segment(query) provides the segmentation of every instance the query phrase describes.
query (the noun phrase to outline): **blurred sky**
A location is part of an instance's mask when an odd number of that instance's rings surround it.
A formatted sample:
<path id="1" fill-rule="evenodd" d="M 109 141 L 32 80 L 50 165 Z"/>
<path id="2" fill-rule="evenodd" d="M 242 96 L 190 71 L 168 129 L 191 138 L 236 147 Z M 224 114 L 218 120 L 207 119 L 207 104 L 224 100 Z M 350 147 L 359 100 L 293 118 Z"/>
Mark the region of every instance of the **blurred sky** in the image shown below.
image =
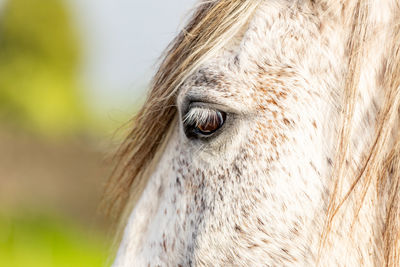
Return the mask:
<path id="1" fill-rule="evenodd" d="M 195 0 L 170 0 L 166 1 L 154 0 L 67 0 L 71 5 L 76 22 L 84 41 L 84 51 L 83 80 L 89 88 L 88 98 L 93 98 L 93 102 L 98 112 L 107 114 L 114 111 L 120 112 L 128 111 L 130 106 L 137 103 L 138 91 L 141 96 L 155 70 L 155 64 L 165 48 L 183 26 L 196 2 Z"/>

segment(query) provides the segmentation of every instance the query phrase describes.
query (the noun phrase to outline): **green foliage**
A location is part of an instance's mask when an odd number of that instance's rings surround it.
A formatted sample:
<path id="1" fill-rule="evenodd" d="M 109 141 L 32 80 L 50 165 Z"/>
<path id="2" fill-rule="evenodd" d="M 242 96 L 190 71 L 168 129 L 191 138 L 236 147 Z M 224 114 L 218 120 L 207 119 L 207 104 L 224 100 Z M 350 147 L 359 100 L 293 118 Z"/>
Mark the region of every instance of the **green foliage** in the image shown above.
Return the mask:
<path id="1" fill-rule="evenodd" d="M 52 133 L 78 130 L 82 126 L 85 120 L 85 114 L 82 101 L 77 87 L 76 76 L 80 57 L 77 37 L 71 26 L 67 11 L 61 0 L 7 0 L 0 16 L 0 119 L 9 121 L 27 127 L 44 132 Z"/>
<path id="2" fill-rule="evenodd" d="M 90 231 L 85 231 L 79 227 L 63 218 L 60 217 L 41 214 L 20 216 L 22 215 L 5 217 L 4 214 L 0 216 L 0 266 L 15 267 L 68 267 L 72 266 L 77 267 L 97 267 L 106 266 L 108 251 L 105 239 L 101 234 Z"/>

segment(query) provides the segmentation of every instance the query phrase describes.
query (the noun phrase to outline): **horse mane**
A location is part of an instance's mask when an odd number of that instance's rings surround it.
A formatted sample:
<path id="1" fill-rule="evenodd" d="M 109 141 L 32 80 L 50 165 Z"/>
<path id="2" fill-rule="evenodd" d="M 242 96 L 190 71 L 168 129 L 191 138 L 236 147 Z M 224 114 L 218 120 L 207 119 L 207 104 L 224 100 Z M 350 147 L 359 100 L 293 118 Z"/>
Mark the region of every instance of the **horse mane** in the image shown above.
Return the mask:
<path id="1" fill-rule="evenodd" d="M 400 133 L 397 129 L 400 103 L 400 33 L 399 14 L 395 13 L 395 19 L 386 43 L 389 47 L 382 70 L 382 81 L 377 87 L 384 92 L 385 97 L 377 119 L 375 139 L 372 145 L 364 152 L 366 158 L 354 175 L 346 162 L 351 154 L 351 142 L 355 105 L 358 93 L 361 69 L 365 55 L 369 52 L 368 41 L 373 37 L 371 32 L 370 5 L 368 0 L 360 0 L 345 4 L 339 4 L 342 10 L 346 9 L 346 26 L 351 29 L 347 45 L 349 57 L 348 68 L 343 95 L 341 120 L 339 126 L 340 134 L 332 177 L 334 186 L 330 196 L 325 225 L 321 236 L 320 251 L 329 243 L 329 237 L 333 230 L 334 222 L 341 207 L 350 196 L 358 201 L 354 213 L 355 222 L 362 206 L 367 192 L 372 185 L 376 185 L 378 198 L 385 215 L 382 234 L 384 266 L 396 266 L 400 261 Z M 117 152 L 118 163 L 106 186 L 104 202 L 108 211 L 120 220 L 123 226 L 128 215 L 146 185 L 148 178 L 162 153 L 169 136 L 171 126 L 175 123 L 177 111 L 175 106 L 178 88 L 199 65 L 221 48 L 246 25 L 261 1 L 248 1 L 215 0 L 202 2 L 195 11 L 188 24 L 170 45 L 153 79 L 146 101 L 132 122 L 132 129 Z M 321 1 L 327 10 L 337 8 L 337 2 Z M 343 192 L 341 185 L 347 180 L 351 182 L 350 190 Z M 316 1 L 310 1 L 313 5 L 317 5 Z"/>
<path id="2" fill-rule="evenodd" d="M 333 230 L 334 221 L 343 205 L 350 196 L 356 200 L 352 230 L 357 220 L 368 191 L 373 184 L 377 187 L 376 194 L 379 205 L 376 209 L 382 209 L 381 214 L 385 214 L 382 233 L 381 237 L 383 241 L 382 249 L 383 253 L 382 258 L 385 266 L 396 266 L 400 261 L 400 132 L 398 126 L 400 106 L 400 23 L 399 4 L 397 4 L 397 11 L 394 15 L 394 20 L 386 41 L 388 51 L 383 62 L 377 88 L 383 92 L 384 98 L 381 108 L 377 116 L 375 137 L 371 146 L 364 151 L 364 160 L 354 174 L 349 163 L 351 152 L 351 145 L 352 133 L 355 105 L 359 93 L 360 76 L 365 57 L 369 52 L 369 43 L 374 38 L 372 30 L 375 24 L 370 16 L 372 6 L 368 0 L 361 0 L 351 3 L 353 7 L 348 7 L 348 12 L 346 24 L 351 30 L 348 42 L 349 61 L 343 96 L 343 106 L 336 157 L 334 163 L 333 177 L 334 187 L 330 196 L 325 224 L 320 241 L 320 254 Z M 346 180 L 351 182 L 350 188 L 344 192 L 342 186 Z"/>

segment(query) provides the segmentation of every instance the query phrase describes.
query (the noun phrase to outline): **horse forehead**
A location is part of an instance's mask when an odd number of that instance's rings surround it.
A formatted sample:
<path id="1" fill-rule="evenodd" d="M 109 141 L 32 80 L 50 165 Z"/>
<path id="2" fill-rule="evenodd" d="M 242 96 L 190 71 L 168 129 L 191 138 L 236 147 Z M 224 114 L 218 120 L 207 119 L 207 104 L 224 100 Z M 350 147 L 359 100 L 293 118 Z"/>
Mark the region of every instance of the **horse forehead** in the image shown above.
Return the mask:
<path id="1" fill-rule="evenodd" d="M 229 99 L 232 105 L 237 104 L 256 106 L 264 102 L 272 97 L 276 97 L 280 98 L 286 96 L 290 93 L 288 89 L 294 86 L 301 86 L 302 80 L 292 66 L 287 65 L 269 68 L 268 67 L 258 63 L 254 66 L 245 68 L 237 65 L 234 62 L 237 55 L 232 55 L 228 64 L 221 64 L 221 66 L 212 65 L 201 69 L 191 77 L 191 81 L 185 84 L 185 88 L 181 94 L 185 95 L 189 92 L 196 95 L 205 96 L 211 100 L 214 98 L 222 98 Z M 258 108 L 262 108 L 260 105 Z"/>
<path id="2" fill-rule="evenodd" d="M 265 3 L 256 13 L 245 30 L 231 41 L 229 45 L 220 50 L 215 56 L 202 64 L 201 68 L 192 75 L 186 84 L 186 91 L 192 87 L 207 89 L 211 89 L 222 97 L 229 97 L 233 99 L 255 102 L 260 101 L 260 94 L 254 99 L 248 98 L 262 92 L 267 88 L 272 89 L 276 88 L 289 87 L 294 84 L 296 86 L 307 78 L 300 74 L 300 68 L 312 68 L 320 65 L 318 56 L 319 40 L 321 36 L 321 23 L 317 17 L 296 9 L 288 10 L 285 3 L 275 4 Z M 209 93 L 205 89 L 204 94 Z"/>

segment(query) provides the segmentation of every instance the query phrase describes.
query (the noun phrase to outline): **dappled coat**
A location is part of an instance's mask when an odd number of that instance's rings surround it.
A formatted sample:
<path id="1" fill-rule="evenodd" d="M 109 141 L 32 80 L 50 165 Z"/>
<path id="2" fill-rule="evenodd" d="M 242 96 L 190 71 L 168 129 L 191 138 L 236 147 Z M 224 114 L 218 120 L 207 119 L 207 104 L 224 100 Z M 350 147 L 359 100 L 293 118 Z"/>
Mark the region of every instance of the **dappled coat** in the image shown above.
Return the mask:
<path id="1" fill-rule="evenodd" d="M 400 142 L 398 129 L 400 92 L 400 7 L 397 1 L 360 0 L 236 1 L 221 0 L 201 2 L 187 26 L 171 45 L 155 77 L 146 102 L 134 121 L 133 130 L 120 149 L 121 161 L 108 185 L 108 200 L 115 212 L 123 211 L 121 216 L 124 228 L 114 266 L 384 266 L 399 266 L 400 240 L 400 183 Z"/>

